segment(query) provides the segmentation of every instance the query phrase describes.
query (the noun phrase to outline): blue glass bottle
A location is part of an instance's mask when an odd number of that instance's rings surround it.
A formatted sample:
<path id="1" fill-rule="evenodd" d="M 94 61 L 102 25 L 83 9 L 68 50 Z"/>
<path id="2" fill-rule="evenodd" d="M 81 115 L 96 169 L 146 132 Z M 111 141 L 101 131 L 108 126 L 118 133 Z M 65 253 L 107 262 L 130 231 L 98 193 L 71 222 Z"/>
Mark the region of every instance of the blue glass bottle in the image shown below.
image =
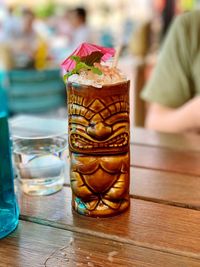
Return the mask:
<path id="1" fill-rule="evenodd" d="M 12 166 L 9 134 L 7 114 L 6 107 L 6 100 L 5 95 L 2 89 L 0 87 L 0 238 L 3 238 L 15 229 L 18 223 L 19 215 L 19 211 L 15 196 L 14 189 L 13 173 Z"/>

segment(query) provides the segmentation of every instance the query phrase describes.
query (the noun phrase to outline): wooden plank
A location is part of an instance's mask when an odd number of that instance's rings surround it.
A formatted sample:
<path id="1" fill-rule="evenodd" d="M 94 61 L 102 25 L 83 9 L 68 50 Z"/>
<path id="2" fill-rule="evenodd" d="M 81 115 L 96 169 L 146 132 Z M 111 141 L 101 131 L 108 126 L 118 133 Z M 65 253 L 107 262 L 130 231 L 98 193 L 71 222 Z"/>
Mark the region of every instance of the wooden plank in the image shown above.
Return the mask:
<path id="1" fill-rule="evenodd" d="M 133 128 L 131 132 L 131 143 L 132 143 L 140 145 L 152 146 L 168 148 L 179 150 L 196 151 L 200 151 L 200 135 L 188 134 L 177 134 L 163 133 L 145 129 L 143 128 Z"/>
<path id="2" fill-rule="evenodd" d="M 28 222 L 21 222 L 17 230 L 10 236 L 5 239 L 0 241 L 0 266 L 3 267 L 7 266 L 18 267 L 35 267 L 44 266 L 48 267 L 81 266 L 111 266 L 120 266 L 129 267 L 136 266 L 151 267 L 156 266 L 169 267 L 186 266 L 195 267 L 200 266 L 200 262 L 197 260 L 189 258 L 144 248 L 109 240 L 104 238 L 94 237 L 84 234 L 80 234 Z"/>
<path id="3" fill-rule="evenodd" d="M 182 255 L 200 258 L 200 214 L 198 211 L 170 206 L 136 199 L 132 199 L 130 210 L 121 215 L 112 218 L 100 219 L 89 218 L 72 213 L 71 208 L 71 193 L 69 188 L 65 188 L 60 192 L 52 196 L 40 197 L 32 197 L 24 195 L 20 196 L 21 218 L 39 223 L 70 230 L 77 232 L 82 232 L 97 236 L 103 236 L 107 238 L 131 244 L 143 246 Z"/>
<path id="4" fill-rule="evenodd" d="M 183 207 L 195 209 L 200 210 L 200 179 L 194 176 L 185 175 L 181 174 L 159 171 L 136 168 L 131 167 L 131 175 L 130 192 L 132 196 L 136 198 L 149 200 L 151 201 L 173 205 Z"/>
<path id="5" fill-rule="evenodd" d="M 200 210 L 200 180 L 195 176 L 187 175 L 176 173 L 172 173 L 163 171 L 131 167 L 131 175 L 132 179 L 130 181 L 130 193 L 132 197 L 145 200 L 177 206 L 182 207 Z M 66 186 L 69 186 L 70 183 L 69 178 L 69 174 L 66 177 Z"/>
<path id="6" fill-rule="evenodd" d="M 145 130 L 141 128 L 135 128 L 133 133 L 133 140 L 134 144 L 131 144 L 131 165 L 136 167 L 143 168 L 173 172 L 197 176 L 200 176 L 200 153 L 199 155 L 200 147 L 200 136 L 194 135 L 166 134 L 153 131 Z M 69 158 L 67 158 L 66 171 L 66 184 L 69 184 Z"/>
<path id="7" fill-rule="evenodd" d="M 133 145 L 131 148 L 131 165 L 137 167 L 150 169 L 161 170 L 170 172 L 174 172 L 196 176 L 200 176 L 200 156 L 199 152 L 195 151 L 186 151 L 170 150 L 172 149 L 154 147 L 144 146 Z"/>
<path id="8" fill-rule="evenodd" d="M 172 172 L 194 176 L 200 176 L 200 153 L 197 151 L 175 150 L 165 148 L 149 146 L 143 146 L 139 145 L 131 144 L 131 166 L 134 167 L 143 168 L 162 171 L 168 172 Z M 67 158 L 66 171 L 66 176 L 65 183 L 68 184 L 70 183 L 69 174 L 69 158 Z"/>

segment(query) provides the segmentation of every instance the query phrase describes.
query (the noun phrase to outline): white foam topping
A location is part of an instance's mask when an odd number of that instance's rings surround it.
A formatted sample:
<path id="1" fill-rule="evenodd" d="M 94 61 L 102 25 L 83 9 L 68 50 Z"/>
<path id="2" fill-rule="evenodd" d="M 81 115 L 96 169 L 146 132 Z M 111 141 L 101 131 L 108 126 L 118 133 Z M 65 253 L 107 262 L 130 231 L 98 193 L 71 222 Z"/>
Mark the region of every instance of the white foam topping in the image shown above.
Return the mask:
<path id="1" fill-rule="evenodd" d="M 69 82 L 72 82 L 85 85 L 89 85 L 100 88 L 104 85 L 106 85 L 118 83 L 123 82 L 127 80 L 126 76 L 118 69 L 116 68 L 111 68 L 107 66 L 103 66 L 99 64 L 98 66 L 102 73 L 101 75 L 95 74 L 91 71 L 83 71 L 79 74 L 75 74 L 71 75 L 68 79 Z"/>

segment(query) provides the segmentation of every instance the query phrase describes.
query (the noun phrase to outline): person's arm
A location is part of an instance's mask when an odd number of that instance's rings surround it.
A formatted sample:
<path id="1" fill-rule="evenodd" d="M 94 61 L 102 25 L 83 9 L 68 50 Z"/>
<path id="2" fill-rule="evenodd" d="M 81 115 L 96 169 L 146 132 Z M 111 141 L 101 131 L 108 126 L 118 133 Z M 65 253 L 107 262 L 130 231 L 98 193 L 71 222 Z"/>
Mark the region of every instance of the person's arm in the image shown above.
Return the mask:
<path id="1" fill-rule="evenodd" d="M 146 118 L 145 125 L 147 128 L 163 132 L 174 132 L 195 131 L 199 129 L 200 129 L 200 96 L 197 96 L 182 106 L 178 108 L 170 108 L 159 104 L 153 103 L 149 105 L 148 113 Z"/>
<path id="2" fill-rule="evenodd" d="M 172 26 L 164 43 L 155 68 L 151 77 L 142 92 L 141 97 L 148 103 L 149 107 L 146 122 L 146 127 L 160 131 L 171 132 L 181 132 L 200 128 L 200 117 L 199 119 L 200 101 L 198 96 L 192 100 L 192 98 L 197 94 L 195 76 L 193 72 L 194 68 L 193 61 L 195 57 L 198 45 L 197 39 L 194 38 L 200 21 L 199 14 L 193 12 L 182 15 L 176 19 Z"/>

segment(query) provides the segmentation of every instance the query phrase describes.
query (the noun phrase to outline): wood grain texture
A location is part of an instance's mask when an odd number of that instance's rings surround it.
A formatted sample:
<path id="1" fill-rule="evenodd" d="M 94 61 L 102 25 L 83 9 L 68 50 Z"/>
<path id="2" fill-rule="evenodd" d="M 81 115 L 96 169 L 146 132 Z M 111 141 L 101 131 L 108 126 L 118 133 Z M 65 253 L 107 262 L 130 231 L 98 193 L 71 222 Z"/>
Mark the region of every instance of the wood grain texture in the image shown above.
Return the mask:
<path id="1" fill-rule="evenodd" d="M 139 145 L 154 146 L 158 147 L 169 148 L 175 150 L 200 151 L 200 135 L 188 134 L 175 134 L 163 133 L 145 129 L 143 128 L 133 128 L 131 132 L 131 143 L 137 144 Z"/>
<path id="2" fill-rule="evenodd" d="M 198 177 L 194 176 L 175 173 L 171 173 L 162 171 L 158 171 L 147 169 L 133 168 L 132 166 L 131 171 L 131 177 L 130 192 L 133 197 L 137 198 L 142 199 L 178 206 L 200 210 L 200 180 Z"/>
<path id="3" fill-rule="evenodd" d="M 174 172 L 188 175 L 192 175 L 200 177 L 200 136 L 196 136 L 175 134 L 167 134 L 146 130 L 140 128 L 136 128 L 132 134 L 133 136 L 132 138 L 135 144 L 131 144 L 131 165 L 136 167 L 150 169 L 165 171 L 170 172 Z M 69 184 L 69 159 L 67 159 L 66 174 L 67 172 L 65 184 Z"/>
<path id="4" fill-rule="evenodd" d="M 161 170 L 170 172 L 174 172 L 191 175 L 200 176 L 200 153 L 196 151 L 186 151 L 170 150 L 172 149 L 154 147 L 146 146 L 131 145 L 131 165 L 137 167 L 149 169 Z"/>
<path id="5" fill-rule="evenodd" d="M 131 167 L 130 192 L 132 197 L 151 201 L 161 203 L 182 207 L 200 210 L 200 180 L 198 177 L 194 176 L 168 172 L 156 170 L 137 168 L 138 167 Z M 65 185 L 69 186 L 69 175 L 67 175 L 66 183 Z"/>
<path id="6" fill-rule="evenodd" d="M 197 151 L 188 151 L 174 150 L 167 148 L 162 148 L 150 146 L 137 145 L 133 144 L 131 146 L 131 166 L 135 168 L 144 168 L 151 173 L 151 169 L 153 170 L 166 171 L 164 172 L 174 173 L 172 172 L 193 176 L 200 176 L 200 153 Z M 69 174 L 69 160 L 67 160 L 66 169 L 66 176 L 65 183 L 68 184 L 70 183 Z M 173 178 L 176 174 L 172 174 Z"/>
<path id="7" fill-rule="evenodd" d="M 166 253 L 122 243 L 109 240 L 104 238 L 94 237 L 84 234 L 73 233 L 68 231 L 21 221 L 17 230 L 4 240 L 0 240 L 0 266 L 3 267 L 37 267 L 41 266 L 52 267 L 69 267 L 80 266 L 85 267 L 87 266 L 96 267 L 100 266 L 105 267 L 119 266 L 126 267 L 155 267 L 159 266 L 166 267 L 196 267 L 200 266 L 200 262 L 194 259 Z"/>
<path id="8" fill-rule="evenodd" d="M 69 188 L 64 188 L 62 191 L 54 195 L 45 197 L 33 197 L 22 195 L 20 198 L 21 218 L 39 223 L 70 230 L 77 232 L 84 232 L 94 236 L 103 236 L 109 239 L 160 250 L 193 257 L 200 258 L 200 213 L 194 210 L 186 209 L 134 199 L 132 198 L 130 210 L 119 216 L 103 219 L 97 219 L 89 218 L 72 213 L 71 208 L 71 193 Z"/>

